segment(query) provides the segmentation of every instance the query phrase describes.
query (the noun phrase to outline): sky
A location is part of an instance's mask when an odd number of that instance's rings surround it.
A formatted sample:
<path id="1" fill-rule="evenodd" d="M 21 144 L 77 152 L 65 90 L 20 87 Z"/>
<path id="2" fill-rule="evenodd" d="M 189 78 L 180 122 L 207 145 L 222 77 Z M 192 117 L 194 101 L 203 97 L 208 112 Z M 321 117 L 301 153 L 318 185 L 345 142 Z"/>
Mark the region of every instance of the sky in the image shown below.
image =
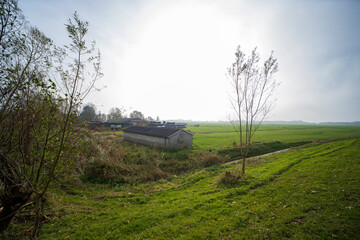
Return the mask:
<path id="1" fill-rule="evenodd" d="M 98 83 L 98 87 L 107 86 L 99 92 L 90 94 L 84 103 L 90 102 L 96 105 L 98 111 L 106 113 L 113 107 L 124 107 L 129 113 L 134 110 L 141 111 L 144 115 L 163 120 L 176 119 L 204 121 L 226 121 L 232 111 L 229 99 L 230 83 L 225 75 L 227 68 L 234 62 L 236 46 L 240 45 L 242 50 L 249 55 L 256 46 L 263 62 L 273 52 L 279 63 L 279 72 L 274 76 L 280 83 L 275 95 L 277 99 L 276 106 L 266 120 L 322 122 L 360 121 L 360 1 L 352 0 L 221 0 L 19 0 L 19 5 L 30 24 L 37 27 L 57 44 L 61 46 L 68 43 L 67 34 L 64 25 L 76 10 L 81 19 L 89 21 L 88 42 L 94 39 L 102 54 L 102 65 L 104 76 Z"/>

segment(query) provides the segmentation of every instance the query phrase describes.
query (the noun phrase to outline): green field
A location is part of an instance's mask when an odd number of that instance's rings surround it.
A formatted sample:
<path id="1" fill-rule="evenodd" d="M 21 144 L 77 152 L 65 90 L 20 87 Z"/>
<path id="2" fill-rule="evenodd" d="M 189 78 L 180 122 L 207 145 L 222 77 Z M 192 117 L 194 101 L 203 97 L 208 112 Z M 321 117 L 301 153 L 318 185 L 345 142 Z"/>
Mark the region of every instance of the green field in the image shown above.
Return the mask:
<path id="1" fill-rule="evenodd" d="M 341 126 L 319 125 L 272 125 L 262 124 L 254 136 L 253 142 L 270 142 L 274 141 L 287 142 L 312 141 L 330 139 L 334 139 L 352 137 L 360 137 L 360 126 Z M 195 133 L 193 142 L 195 148 L 212 149 L 231 147 L 235 141 L 235 143 L 239 143 L 238 135 L 231 124 L 221 123 L 223 124 L 215 123 L 200 123 L 198 127 L 194 127 L 194 124 L 190 124 L 186 130 L 188 130 Z"/>
<path id="2" fill-rule="evenodd" d="M 184 173 L 174 174 L 160 180 L 127 184 L 117 182 L 102 184 L 78 180 L 61 186 L 54 184 L 48 194 L 44 221 L 38 239 L 285 239 L 357 239 L 360 233 L 360 127 L 340 126 L 317 126 L 263 125 L 256 136 L 256 141 L 269 142 L 269 147 L 286 146 L 275 141 L 281 141 L 289 145 L 303 141 L 313 141 L 302 146 L 268 156 L 248 159 L 245 178 L 226 184 L 220 184 L 227 172 L 237 172 L 241 166 L 234 164 L 216 164 L 209 167 L 196 167 Z M 176 166 L 181 167 L 189 161 L 196 165 L 195 158 L 197 153 L 209 148 L 224 148 L 211 153 L 231 150 L 231 136 L 235 138 L 236 133 L 232 132 L 232 126 L 227 124 L 203 124 L 198 127 L 189 127 L 188 130 L 196 132 L 194 142 L 198 147 L 192 150 L 169 152 L 146 147 L 129 145 L 121 142 L 121 132 L 111 132 L 99 133 L 101 137 L 108 140 L 106 147 L 111 149 L 113 159 L 117 156 L 115 150 L 125 148 L 132 152 L 135 162 L 138 155 L 140 163 L 149 165 L 128 165 L 129 168 L 138 167 L 139 174 L 160 164 L 174 163 L 172 157 L 180 157 Z M 21 217 L 16 219 L 6 235 L 8 239 L 28 239 L 32 222 Z M 131 155 L 120 150 L 119 154 Z M 27 214 L 25 210 L 20 216 Z"/>
<path id="3" fill-rule="evenodd" d="M 110 187 L 102 185 L 80 183 L 65 190 L 54 188 L 49 196 L 50 202 L 48 213 L 51 220 L 43 225 L 39 239 L 282 239 L 286 238 L 299 239 L 356 239 L 360 234 L 360 139 L 350 139 L 317 144 L 257 159 L 250 161 L 247 172 L 247 180 L 231 187 L 218 186 L 216 183 L 222 173 L 238 167 L 235 165 L 211 167 L 186 175 L 156 182 L 133 185 L 122 185 Z"/>

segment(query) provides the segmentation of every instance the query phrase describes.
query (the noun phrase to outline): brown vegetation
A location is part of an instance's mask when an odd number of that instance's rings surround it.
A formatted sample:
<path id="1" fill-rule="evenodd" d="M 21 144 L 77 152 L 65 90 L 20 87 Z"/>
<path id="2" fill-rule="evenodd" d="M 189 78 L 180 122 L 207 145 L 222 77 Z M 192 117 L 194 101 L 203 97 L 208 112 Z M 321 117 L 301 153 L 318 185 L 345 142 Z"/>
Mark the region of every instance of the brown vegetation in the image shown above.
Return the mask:
<path id="1" fill-rule="evenodd" d="M 177 150 L 166 150 L 142 146 L 133 145 L 123 142 L 119 135 L 113 133 L 109 134 L 105 132 L 102 134 L 96 133 L 91 135 L 88 141 L 86 152 L 87 159 L 84 159 L 79 168 L 80 172 L 83 173 L 83 179 L 90 181 L 113 183 L 128 183 L 152 181 L 156 181 L 160 179 L 166 179 L 172 176 L 190 172 L 197 169 L 223 163 L 224 159 L 216 154 L 203 151 L 199 151 L 195 152 L 189 149 Z"/>

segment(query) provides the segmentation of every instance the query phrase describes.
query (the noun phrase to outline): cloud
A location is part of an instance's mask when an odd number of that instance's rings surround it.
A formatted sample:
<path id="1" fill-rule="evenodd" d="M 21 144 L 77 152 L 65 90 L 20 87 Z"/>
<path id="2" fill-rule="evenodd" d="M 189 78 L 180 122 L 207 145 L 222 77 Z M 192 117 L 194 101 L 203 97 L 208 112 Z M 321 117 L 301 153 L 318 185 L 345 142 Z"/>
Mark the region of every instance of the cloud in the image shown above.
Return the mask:
<path id="1" fill-rule="evenodd" d="M 234 52 L 238 43 L 247 54 L 257 45 L 263 60 L 274 50 L 279 62 L 280 71 L 276 76 L 282 83 L 278 90 L 278 104 L 270 118 L 277 120 L 338 121 L 354 121 L 360 119 L 359 97 L 360 77 L 360 31 L 360 1 L 306 1 L 302 0 L 284 1 L 231 1 L 204 0 L 194 1 L 157 0 L 143 1 L 60 1 L 29 0 L 21 2 L 20 6 L 32 24 L 37 26 L 58 43 L 63 44 L 67 35 L 63 25 L 76 9 L 82 18 L 90 22 L 89 38 L 97 40 L 97 44 L 103 54 L 103 67 L 105 76 L 101 83 L 109 86 L 98 94 L 90 96 L 88 100 L 96 104 L 102 112 L 107 112 L 111 107 L 122 106 L 142 111 L 145 115 L 158 116 L 165 119 L 174 118 L 201 120 L 225 120 L 230 110 L 227 93 L 230 84 L 225 77 L 226 68 L 234 61 Z"/>

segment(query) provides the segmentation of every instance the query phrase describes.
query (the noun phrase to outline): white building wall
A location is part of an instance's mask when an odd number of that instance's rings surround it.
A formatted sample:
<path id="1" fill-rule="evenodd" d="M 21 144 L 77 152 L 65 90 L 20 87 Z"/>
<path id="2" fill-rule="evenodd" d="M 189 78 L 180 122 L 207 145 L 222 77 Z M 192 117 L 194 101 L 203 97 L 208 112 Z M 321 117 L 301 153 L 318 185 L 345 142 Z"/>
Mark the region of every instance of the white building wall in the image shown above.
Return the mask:
<path id="1" fill-rule="evenodd" d="M 124 141 L 150 146 L 171 149 L 176 148 L 174 149 L 185 148 L 191 148 L 192 146 L 193 141 L 193 137 L 191 134 L 187 133 L 184 131 L 180 131 L 168 138 L 164 138 L 152 136 L 143 135 L 139 134 L 125 132 L 123 133 L 123 137 Z"/>
<path id="2" fill-rule="evenodd" d="M 190 134 L 183 131 L 180 131 L 178 132 L 169 138 L 167 140 L 166 144 L 166 148 L 191 148 L 192 146 L 193 136 Z"/>
<path id="3" fill-rule="evenodd" d="M 165 148 L 165 138 L 150 136 L 132 133 L 123 132 L 123 137 L 124 141 L 133 142 L 131 143 L 136 143 L 144 145 L 156 147 L 160 147 Z"/>

